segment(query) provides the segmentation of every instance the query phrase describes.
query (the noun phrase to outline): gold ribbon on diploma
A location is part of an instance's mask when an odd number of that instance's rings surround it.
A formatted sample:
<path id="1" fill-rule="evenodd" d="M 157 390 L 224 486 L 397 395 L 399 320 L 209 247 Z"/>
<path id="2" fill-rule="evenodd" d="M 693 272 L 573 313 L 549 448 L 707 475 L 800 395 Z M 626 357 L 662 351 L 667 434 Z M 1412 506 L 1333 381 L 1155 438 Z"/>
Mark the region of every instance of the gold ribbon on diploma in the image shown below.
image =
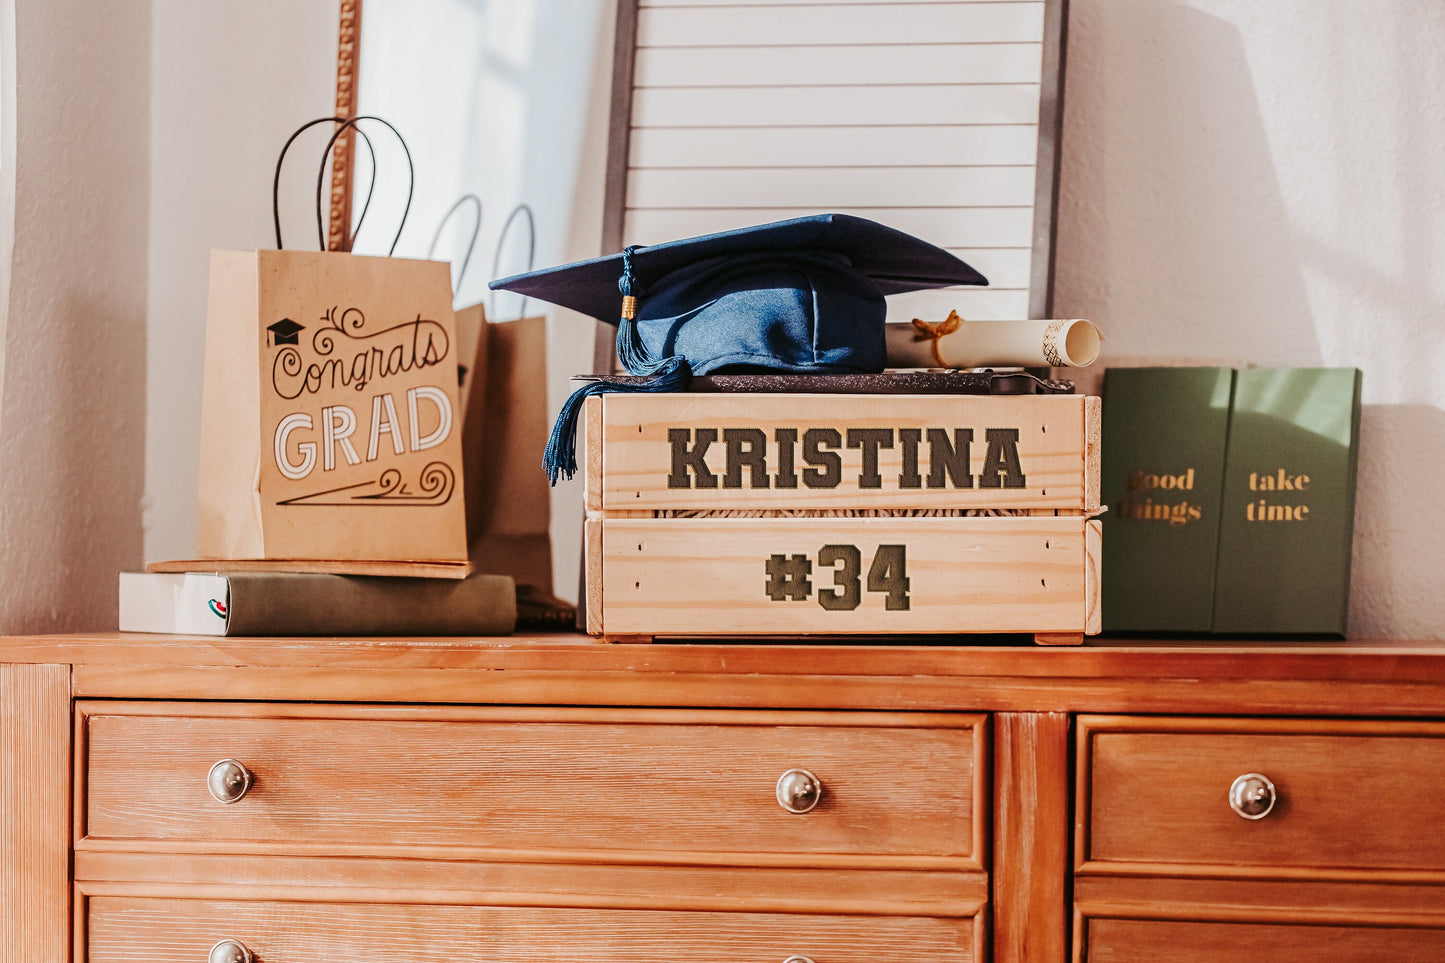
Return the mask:
<path id="1" fill-rule="evenodd" d="M 938 343 L 945 336 L 955 332 L 961 327 L 963 320 L 955 310 L 951 310 L 947 318 L 936 325 L 916 318 L 911 322 L 916 331 L 913 342 L 930 341 L 932 353 L 938 367 L 943 368 L 950 367 L 943 361 Z"/>

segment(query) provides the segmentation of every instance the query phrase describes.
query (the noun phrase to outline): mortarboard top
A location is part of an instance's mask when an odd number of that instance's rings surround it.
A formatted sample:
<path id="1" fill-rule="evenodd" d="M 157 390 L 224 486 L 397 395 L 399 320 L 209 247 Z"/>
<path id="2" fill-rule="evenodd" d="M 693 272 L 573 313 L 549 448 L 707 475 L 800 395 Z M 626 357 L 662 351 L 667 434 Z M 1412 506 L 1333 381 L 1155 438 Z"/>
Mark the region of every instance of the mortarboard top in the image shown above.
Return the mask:
<path id="1" fill-rule="evenodd" d="M 288 344 L 297 344 L 299 332 L 305 330 L 304 326 L 288 318 L 283 319 L 268 326 L 267 331 L 271 332 L 274 344 L 278 346 Z"/>
<path id="2" fill-rule="evenodd" d="M 764 371 L 804 374 L 870 373 L 884 369 L 886 295 L 955 284 L 988 284 L 982 275 L 951 253 L 905 233 L 870 220 L 842 214 L 821 214 L 650 246 L 632 246 L 617 254 L 493 281 L 490 286 L 557 304 L 618 325 L 617 352 L 624 368 L 635 378 L 625 384 L 594 382 L 576 390 L 563 406 L 544 455 L 544 468 L 552 479 L 575 472 L 575 424 L 585 397 L 605 391 L 672 391 L 685 389 L 694 373 Z"/>
<path id="3" fill-rule="evenodd" d="M 871 279 L 882 295 L 953 285 L 987 285 L 987 280 L 976 270 L 947 251 L 904 232 L 864 218 L 841 214 L 820 214 L 632 249 L 632 266 L 644 292 L 672 272 L 709 258 L 752 253 L 810 251 L 835 252 L 846 256 L 853 269 Z M 490 288 L 506 290 L 566 307 L 609 323 L 618 323 L 621 298 L 617 283 L 623 272 L 623 257 L 620 253 L 491 281 Z"/>

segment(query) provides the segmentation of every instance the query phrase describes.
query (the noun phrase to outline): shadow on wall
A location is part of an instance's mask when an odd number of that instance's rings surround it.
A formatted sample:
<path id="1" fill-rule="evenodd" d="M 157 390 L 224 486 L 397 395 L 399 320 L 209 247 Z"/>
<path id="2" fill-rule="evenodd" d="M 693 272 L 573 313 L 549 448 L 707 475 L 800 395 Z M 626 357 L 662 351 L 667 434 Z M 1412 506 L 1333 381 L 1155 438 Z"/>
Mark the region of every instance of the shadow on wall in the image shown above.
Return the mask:
<path id="1" fill-rule="evenodd" d="M 1423 639 L 1440 637 L 1439 609 L 1445 590 L 1445 566 L 1441 557 L 1445 540 L 1445 514 L 1439 506 L 1440 485 L 1439 460 L 1445 449 L 1445 411 L 1429 405 L 1366 405 L 1362 408 L 1354 536 L 1350 634 L 1353 638 L 1380 635 L 1380 626 L 1387 626 L 1392 637 Z"/>
<path id="2" fill-rule="evenodd" d="M 1294 239 L 1240 34 L 1235 26 L 1180 4 L 1143 0 L 1073 0 L 1071 10 L 1060 191 L 1055 299 L 1057 317 L 1097 317 L 1107 328 L 1106 356 L 1247 357 L 1258 363 L 1319 364 L 1320 353 Z"/>

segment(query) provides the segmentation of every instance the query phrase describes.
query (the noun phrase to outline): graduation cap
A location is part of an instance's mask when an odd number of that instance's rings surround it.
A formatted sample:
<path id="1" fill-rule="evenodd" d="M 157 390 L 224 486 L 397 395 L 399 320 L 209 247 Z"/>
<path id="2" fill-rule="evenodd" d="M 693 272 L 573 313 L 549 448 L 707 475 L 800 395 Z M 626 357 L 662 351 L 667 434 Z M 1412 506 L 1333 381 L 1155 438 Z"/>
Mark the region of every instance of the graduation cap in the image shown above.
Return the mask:
<path id="1" fill-rule="evenodd" d="M 299 333 L 304 330 L 304 326 L 288 318 L 283 319 L 268 326 L 267 330 L 270 334 L 270 342 L 273 346 L 290 345 L 297 345 L 299 341 Z"/>
<path id="2" fill-rule="evenodd" d="M 617 351 L 623 366 L 635 378 L 626 383 L 597 381 L 580 388 L 565 402 L 546 449 L 543 466 L 554 483 L 559 472 L 570 478 L 576 471 L 574 428 L 581 405 L 587 396 L 608 391 L 683 390 L 694 373 L 762 371 L 823 374 L 880 372 L 884 367 L 885 295 L 957 284 L 988 284 L 980 273 L 947 251 L 905 233 L 870 220 L 842 214 L 821 214 L 649 246 L 633 246 L 617 254 L 493 281 L 490 286 L 561 305 L 618 326 Z"/>

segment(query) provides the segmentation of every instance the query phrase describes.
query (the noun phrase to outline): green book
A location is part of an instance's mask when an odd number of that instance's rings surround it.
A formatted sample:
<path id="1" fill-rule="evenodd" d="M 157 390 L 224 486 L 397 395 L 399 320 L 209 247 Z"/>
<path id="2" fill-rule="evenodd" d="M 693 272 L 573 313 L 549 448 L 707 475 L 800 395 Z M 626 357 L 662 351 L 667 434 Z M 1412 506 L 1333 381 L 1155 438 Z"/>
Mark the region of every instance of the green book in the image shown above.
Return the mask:
<path id="1" fill-rule="evenodd" d="M 1108 508 L 1103 516 L 1102 621 L 1105 632 L 1209 633 L 1212 623 L 1221 491 L 1233 376 L 1230 368 L 1117 368 L 1106 371 L 1103 390 L 1101 502 Z"/>
<path id="2" fill-rule="evenodd" d="M 1214 632 L 1230 634 L 1293 634 L 1344 637 L 1346 630 L 1360 411 L 1361 372 L 1352 368 L 1252 369 L 1237 372 L 1227 454 L 1214 605 Z"/>

